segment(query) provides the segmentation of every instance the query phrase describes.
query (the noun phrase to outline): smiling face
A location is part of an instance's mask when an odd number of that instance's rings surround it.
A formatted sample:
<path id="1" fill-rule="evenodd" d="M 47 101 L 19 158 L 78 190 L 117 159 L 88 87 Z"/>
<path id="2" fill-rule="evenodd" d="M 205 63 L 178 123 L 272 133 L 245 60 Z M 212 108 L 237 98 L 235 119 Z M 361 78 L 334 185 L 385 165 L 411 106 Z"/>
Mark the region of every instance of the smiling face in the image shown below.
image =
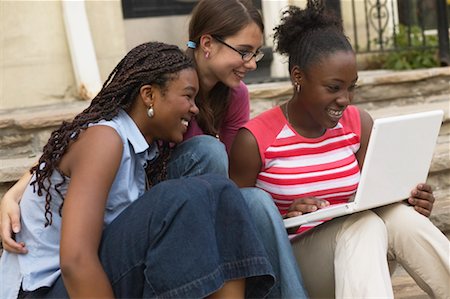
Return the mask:
<path id="1" fill-rule="evenodd" d="M 150 119 L 152 123 L 151 128 L 151 135 L 155 138 L 178 143 L 183 140 L 183 135 L 187 130 L 189 123 L 198 112 L 198 108 L 195 104 L 195 97 L 199 88 L 198 78 L 195 70 L 190 68 L 173 75 L 174 77 L 169 81 L 164 89 L 157 88 L 152 88 L 152 92 L 154 99 L 154 103 L 153 108 L 155 112 L 153 117 Z"/>
<path id="2" fill-rule="evenodd" d="M 293 80 L 299 82 L 301 86 L 301 90 L 294 99 L 295 113 L 292 114 L 296 124 L 308 135 L 316 136 L 322 134 L 324 129 L 336 126 L 346 108 L 352 101 L 356 84 L 358 78 L 357 73 L 356 58 L 354 53 L 350 51 L 337 51 L 321 59 L 319 63 L 314 64 L 305 72 L 295 68 L 292 73 Z"/>
<path id="3" fill-rule="evenodd" d="M 217 40 L 211 37 L 210 54 L 209 59 L 206 59 L 206 63 L 209 75 L 213 77 L 215 82 L 221 81 L 227 86 L 233 88 L 239 86 L 240 82 L 245 76 L 247 72 L 255 70 L 257 66 L 255 58 L 254 58 L 247 62 L 243 61 L 241 54 Z M 260 28 L 256 23 L 252 22 L 234 35 L 222 38 L 225 43 L 242 52 L 251 52 L 256 53 L 261 47 L 263 43 L 263 34 Z"/>

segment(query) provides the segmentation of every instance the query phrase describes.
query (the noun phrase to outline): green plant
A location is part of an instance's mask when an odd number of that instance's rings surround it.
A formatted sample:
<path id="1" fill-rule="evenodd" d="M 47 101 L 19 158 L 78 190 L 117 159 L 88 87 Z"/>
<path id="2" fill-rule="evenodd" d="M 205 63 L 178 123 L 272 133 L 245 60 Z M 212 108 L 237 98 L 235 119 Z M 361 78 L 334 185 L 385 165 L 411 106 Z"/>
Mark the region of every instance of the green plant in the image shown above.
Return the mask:
<path id="1" fill-rule="evenodd" d="M 408 26 L 400 25 L 396 34 L 389 40 L 388 45 L 392 50 L 373 56 L 370 60 L 369 64 L 372 68 L 376 67 L 385 69 L 402 70 L 434 67 L 439 66 L 436 53 L 437 53 L 436 49 L 438 45 L 438 40 L 436 36 L 432 35 L 426 35 L 423 37 L 420 27 L 416 26 L 410 27 L 410 32 L 408 32 Z M 409 34 L 410 40 L 407 38 Z M 423 40 L 425 37 L 425 43 Z"/>

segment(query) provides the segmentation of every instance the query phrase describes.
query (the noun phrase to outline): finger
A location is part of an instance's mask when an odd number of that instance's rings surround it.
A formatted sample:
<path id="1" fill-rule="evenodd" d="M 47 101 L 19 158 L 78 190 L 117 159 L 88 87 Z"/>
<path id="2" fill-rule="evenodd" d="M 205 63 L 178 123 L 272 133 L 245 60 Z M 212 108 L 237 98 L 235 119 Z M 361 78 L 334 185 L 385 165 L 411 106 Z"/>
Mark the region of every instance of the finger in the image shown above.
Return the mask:
<path id="1" fill-rule="evenodd" d="M 325 200 L 312 197 L 309 197 L 305 198 L 301 198 L 294 201 L 294 202 L 289 209 L 291 211 L 295 210 L 305 212 L 312 212 L 320 208 L 323 208 L 329 206 L 330 204 L 329 202 Z"/>
<path id="2" fill-rule="evenodd" d="M 14 253 L 27 253 L 27 249 L 25 248 L 25 244 L 22 242 L 17 242 L 13 239 L 13 235 L 11 231 L 11 223 L 9 219 L 9 217 L 2 217 L 0 222 L 1 226 L 1 232 L 0 230 L 1 235 L 2 243 L 3 248 L 8 251 Z"/>
<path id="3" fill-rule="evenodd" d="M 416 210 L 417 211 L 422 214 L 428 217 L 432 214 L 431 213 L 433 207 L 433 203 L 427 200 L 422 200 L 415 198 L 409 198 L 408 201 L 411 205 L 413 205 Z"/>
<path id="4" fill-rule="evenodd" d="M 300 211 L 291 211 L 287 213 L 286 213 L 284 217 L 283 217 L 284 219 L 298 216 L 304 214 Z"/>
<path id="5" fill-rule="evenodd" d="M 19 233 L 21 229 L 20 220 L 19 214 L 10 214 L 11 226 L 13 232 L 15 233 Z"/>
<path id="6" fill-rule="evenodd" d="M 431 213 L 431 211 L 424 208 L 416 205 L 415 207 L 414 205 L 414 209 L 421 214 L 427 217 L 429 217 Z"/>
<path id="7" fill-rule="evenodd" d="M 423 183 L 417 185 L 417 189 L 423 191 L 430 193 L 432 192 L 432 188 L 431 185 Z"/>
<path id="8" fill-rule="evenodd" d="M 419 198 L 414 198 L 412 201 L 415 203 L 412 205 L 416 206 L 429 210 L 431 213 L 431 211 L 433 207 L 433 202 L 428 200 L 418 199 Z"/>
<path id="9" fill-rule="evenodd" d="M 434 203 L 435 199 L 433 193 L 432 193 L 425 191 L 413 190 L 411 194 L 414 199 L 421 200 L 425 200 L 431 202 L 429 203 Z"/>
<path id="10" fill-rule="evenodd" d="M 303 204 L 299 203 L 292 206 L 289 212 L 295 212 L 293 211 L 304 213 L 308 213 L 313 212 L 319 209 L 318 208 L 316 205 L 312 204 Z"/>
<path id="11" fill-rule="evenodd" d="M 26 247 L 24 242 L 17 242 L 12 238 L 8 237 L 4 239 L 2 239 L 2 243 L 3 249 L 9 252 L 19 254 L 26 254 L 28 251 Z"/>

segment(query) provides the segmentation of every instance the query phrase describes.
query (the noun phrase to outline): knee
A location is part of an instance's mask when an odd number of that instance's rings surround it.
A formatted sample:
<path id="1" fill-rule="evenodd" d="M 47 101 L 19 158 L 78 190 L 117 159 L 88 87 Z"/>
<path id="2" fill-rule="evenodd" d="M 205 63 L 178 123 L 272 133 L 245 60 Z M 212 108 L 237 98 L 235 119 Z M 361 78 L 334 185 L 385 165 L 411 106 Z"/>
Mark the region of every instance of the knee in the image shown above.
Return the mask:
<path id="1" fill-rule="evenodd" d="M 382 208 L 382 212 L 380 216 L 386 224 L 387 230 L 390 237 L 395 239 L 400 238 L 410 238 L 415 239 L 422 234 L 429 235 L 430 229 L 434 229 L 434 226 L 428 218 L 414 210 L 413 206 L 409 206 L 401 203 L 390 205 Z"/>
<path id="2" fill-rule="evenodd" d="M 219 175 L 220 174 L 224 173 L 228 174 L 228 156 L 224 144 L 216 138 L 206 135 L 198 136 L 193 138 L 197 144 L 198 142 L 198 146 L 193 154 L 197 156 L 198 160 L 208 164 L 208 166 L 215 170 L 220 171 Z M 217 171 L 213 173 L 218 173 Z"/>
<path id="3" fill-rule="evenodd" d="M 228 158 L 224 144 L 212 136 L 203 135 L 201 136 L 196 136 L 182 143 L 175 149 L 169 162 L 168 168 L 169 178 L 174 178 L 196 176 L 203 174 L 210 173 L 218 174 L 223 176 L 228 177 Z"/>
<path id="4" fill-rule="evenodd" d="M 382 219 L 377 215 L 371 211 L 365 211 L 350 215 L 343 225 L 344 230 L 347 234 L 346 238 L 349 242 L 357 240 L 362 242 L 375 244 L 381 242 L 387 246 L 387 231 L 386 226 Z"/>

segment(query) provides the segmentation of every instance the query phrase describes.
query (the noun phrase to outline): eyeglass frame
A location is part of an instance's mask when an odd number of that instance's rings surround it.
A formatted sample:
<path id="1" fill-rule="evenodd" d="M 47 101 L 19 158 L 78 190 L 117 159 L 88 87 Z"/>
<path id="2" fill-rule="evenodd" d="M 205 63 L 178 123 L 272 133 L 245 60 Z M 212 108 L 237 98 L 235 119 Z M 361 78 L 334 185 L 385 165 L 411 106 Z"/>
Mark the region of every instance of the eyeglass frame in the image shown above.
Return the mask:
<path id="1" fill-rule="evenodd" d="M 213 38 L 222 44 L 233 50 L 239 54 L 240 54 L 243 61 L 245 62 L 249 62 L 254 58 L 255 58 L 255 62 L 259 62 L 264 56 L 264 52 L 263 52 L 260 50 L 259 50 L 255 53 L 251 51 L 243 51 L 239 50 L 225 42 L 224 40 L 217 36 L 213 35 L 212 36 Z M 250 58 L 244 58 L 249 55 L 251 54 Z"/>

